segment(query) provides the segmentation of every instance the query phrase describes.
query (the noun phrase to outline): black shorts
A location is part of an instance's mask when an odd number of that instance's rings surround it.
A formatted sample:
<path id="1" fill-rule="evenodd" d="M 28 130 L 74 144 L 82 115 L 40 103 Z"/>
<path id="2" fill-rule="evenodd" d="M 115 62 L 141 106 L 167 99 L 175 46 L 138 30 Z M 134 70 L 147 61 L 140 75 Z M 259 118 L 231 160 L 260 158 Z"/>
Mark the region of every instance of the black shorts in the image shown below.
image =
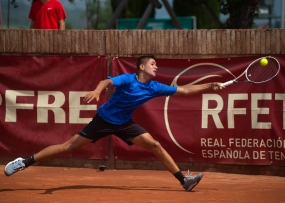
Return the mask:
<path id="1" fill-rule="evenodd" d="M 101 138 L 112 134 L 115 135 L 121 139 L 129 145 L 130 145 L 134 144 L 133 143 L 129 141 L 131 140 L 137 136 L 148 132 L 142 127 L 134 122 L 133 121 L 132 119 L 127 122 L 123 124 L 118 125 L 109 123 L 104 120 L 97 114 L 95 116 L 89 124 L 85 126 L 82 130 L 77 133 L 78 134 L 83 137 L 93 140 L 92 142 L 95 142 Z"/>

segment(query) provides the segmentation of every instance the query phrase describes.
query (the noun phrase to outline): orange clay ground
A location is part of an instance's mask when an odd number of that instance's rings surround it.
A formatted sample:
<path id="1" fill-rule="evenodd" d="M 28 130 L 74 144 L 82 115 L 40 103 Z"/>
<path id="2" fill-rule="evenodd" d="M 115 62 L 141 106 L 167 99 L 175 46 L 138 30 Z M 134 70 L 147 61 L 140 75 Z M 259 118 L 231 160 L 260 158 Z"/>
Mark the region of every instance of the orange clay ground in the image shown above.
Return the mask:
<path id="1" fill-rule="evenodd" d="M 120 170 L 106 169 L 103 173 L 97 169 L 82 168 L 54 167 L 32 166 L 25 170 L 17 173 L 7 178 L 2 171 L 0 175 L 0 203 L 13 203 L 22 202 L 35 203 L 46 202 L 50 203 L 54 202 L 59 203 L 63 202 L 70 203 L 74 202 L 83 203 L 94 202 L 123 203 L 127 202 L 134 203 L 138 202 L 147 203 L 161 203 L 165 202 L 170 203 L 182 203 L 186 202 L 203 203 L 215 202 L 222 203 L 236 202 L 245 203 L 270 203 L 268 202 L 277 203 L 285 202 L 285 177 L 253 175 L 242 175 L 221 173 L 205 172 L 202 181 L 190 192 L 185 192 L 174 177 L 170 173 L 165 171 L 143 170 Z M 0 168 L 3 172 L 5 166 L 0 164 Z"/>

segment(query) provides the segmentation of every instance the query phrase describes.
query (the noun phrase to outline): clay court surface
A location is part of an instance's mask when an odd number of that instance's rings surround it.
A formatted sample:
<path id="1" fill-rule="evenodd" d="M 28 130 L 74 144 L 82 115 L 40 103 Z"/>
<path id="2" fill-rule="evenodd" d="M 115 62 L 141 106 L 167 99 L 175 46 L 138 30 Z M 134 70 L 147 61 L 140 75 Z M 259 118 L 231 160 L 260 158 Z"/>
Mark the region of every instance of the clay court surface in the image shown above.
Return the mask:
<path id="1" fill-rule="evenodd" d="M 36 166 L 32 166 L 25 170 L 8 177 L 1 173 L 0 178 L 0 203 L 6 203 L 27 202 L 31 203 L 48 202 L 69 202 L 77 202 L 81 203 L 90 202 L 130 202 L 134 203 L 139 202 L 149 203 L 174 202 L 194 202 L 198 203 L 203 202 L 217 202 L 221 203 L 238 202 L 245 203 L 249 202 L 264 203 L 276 203 L 285 202 L 285 177 L 252 175 L 243 175 L 220 173 L 205 172 L 203 178 L 197 187 L 190 192 L 185 192 L 171 174 L 165 171 L 143 170 L 118 170 L 108 169 L 103 172 L 98 171 L 98 169 L 84 168 L 50 167 Z M 0 165 L 1 170 L 3 171 L 5 165 Z"/>

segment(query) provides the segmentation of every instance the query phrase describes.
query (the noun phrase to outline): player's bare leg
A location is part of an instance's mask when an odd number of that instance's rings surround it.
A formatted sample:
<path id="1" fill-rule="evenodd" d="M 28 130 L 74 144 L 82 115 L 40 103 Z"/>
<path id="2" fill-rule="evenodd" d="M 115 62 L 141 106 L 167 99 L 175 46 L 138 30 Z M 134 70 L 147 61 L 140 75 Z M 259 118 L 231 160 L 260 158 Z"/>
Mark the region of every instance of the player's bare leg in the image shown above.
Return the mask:
<path id="1" fill-rule="evenodd" d="M 188 175 L 184 176 L 172 158 L 160 144 L 158 141 L 154 140 L 152 136 L 148 133 L 146 133 L 132 139 L 131 142 L 135 144 L 144 148 L 153 153 L 166 169 L 174 175 L 180 182 L 183 188 L 187 191 L 191 191 L 199 182 L 202 179 L 203 175 L 202 173 L 198 174 L 199 175 L 193 176 L 189 175 L 189 171 L 188 170 Z"/>
<path id="2" fill-rule="evenodd" d="M 172 158 L 165 150 L 160 144 L 158 141 L 154 140 L 152 136 L 148 133 L 146 133 L 132 139 L 131 142 L 134 143 L 134 144 L 142 147 L 153 153 L 166 169 L 173 174 L 174 174 L 180 170 Z"/>
<path id="3" fill-rule="evenodd" d="M 45 148 L 39 152 L 32 156 L 27 159 L 18 158 L 13 161 L 9 162 L 6 166 L 4 172 L 6 176 L 9 176 L 19 171 L 23 170 L 27 167 L 36 162 L 39 162 L 53 157 L 62 154 L 74 151 L 91 142 L 92 140 L 83 137 L 77 134 L 76 133 L 73 137 L 64 143 L 63 144 L 53 145 Z"/>
<path id="4" fill-rule="evenodd" d="M 84 146 L 92 141 L 92 140 L 85 138 L 77 134 L 76 133 L 73 137 L 64 143 L 62 144 L 54 145 L 47 147 L 34 155 L 34 158 L 36 162 L 42 161 L 53 157 L 61 154 L 68 153 L 72 152 Z"/>

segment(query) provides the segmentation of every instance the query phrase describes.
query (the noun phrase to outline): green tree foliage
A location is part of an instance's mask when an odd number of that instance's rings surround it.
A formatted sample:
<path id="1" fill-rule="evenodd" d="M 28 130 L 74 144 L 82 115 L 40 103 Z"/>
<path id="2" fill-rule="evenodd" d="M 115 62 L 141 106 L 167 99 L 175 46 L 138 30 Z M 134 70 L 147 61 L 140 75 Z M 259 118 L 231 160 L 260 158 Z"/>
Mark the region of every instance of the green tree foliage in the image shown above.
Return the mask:
<path id="1" fill-rule="evenodd" d="M 126 7 L 123 11 L 120 16 L 120 18 L 141 18 L 143 15 L 146 9 L 149 4 L 149 1 L 147 0 L 128 0 L 127 6 Z M 121 1 L 122 0 L 111 0 L 111 3 L 113 12 L 115 11 Z M 150 17 L 153 18 L 155 15 L 155 10 L 153 7 Z"/>
<path id="2" fill-rule="evenodd" d="M 173 5 L 174 10 L 177 16 L 197 16 L 197 28 L 200 29 L 224 28 L 229 29 L 247 29 L 252 28 L 254 19 L 258 14 L 258 6 L 259 0 L 174 0 Z M 225 23 L 221 23 L 219 20 L 219 15 L 221 13 L 229 16 Z"/>
<path id="3" fill-rule="evenodd" d="M 86 11 L 87 25 L 87 29 L 104 29 L 105 25 L 108 21 L 110 18 L 112 14 L 112 12 L 110 4 L 111 3 L 110 0 L 106 1 L 104 6 L 103 4 L 102 6 L 102 1 L 98 0 L 85 0 L 86 4 Z"/>
<path id="4" fill-rule="evenodd" d="M 209 5 L 212 10 L 210 12 L 214 13 L 215 17 L 215 18 L 220 19 L 218 18 L 220 11 L 220 5 L 218 1 L 216 0 L 210 0 L 206 1 L 202 0 L 174 0 L 173 3 L 173 9 L 177 16 L 196 16 L 197 20 L 197 28 L 200 29 L 208 29 L 217 28 L 217 26 L 214 21 L 213 16 L 210 16 L 208 12 L 205 11 L 205 2 L 207 7 Z"/>
<path id="5" fill-rule="evenodd" d="M 248 29 L 252 28 L 254 19 L 258 14 L 258 6 L 259 0 L 220 0 L 221 8 L 221 13 L 225 14 L 229 14 L 229 17 L 225 24 L 225 28 L 236 29 L 243 28 Z"/>
<path id="6" fill-rule="evenodd" d="M 13 5 L 14 8 L 17 8 L 18 6 L 17 1 L 16 0 L 12 0 L 10 1 L 11 5 Z"/>
<path id="7" fill-rule="evenodd" d="M 73 29 L 72 28 L 72 27 L 71 23 L 67 22 L 66 23 L 65 28 L 69 30 Z"/>

